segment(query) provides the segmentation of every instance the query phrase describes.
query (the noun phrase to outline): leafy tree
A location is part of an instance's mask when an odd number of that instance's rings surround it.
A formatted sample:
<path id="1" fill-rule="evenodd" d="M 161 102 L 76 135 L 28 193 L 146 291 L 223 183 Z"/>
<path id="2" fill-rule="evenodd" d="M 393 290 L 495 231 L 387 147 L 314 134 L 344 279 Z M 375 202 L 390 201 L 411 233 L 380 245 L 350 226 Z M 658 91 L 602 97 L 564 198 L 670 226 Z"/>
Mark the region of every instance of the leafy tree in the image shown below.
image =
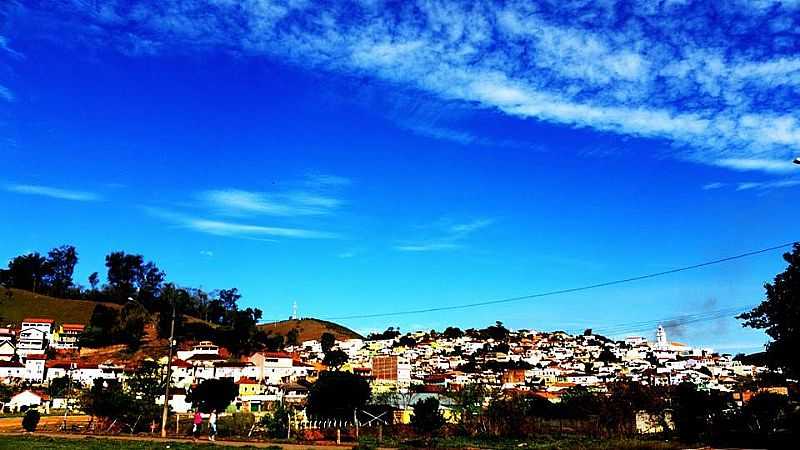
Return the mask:
<path id="1" fill-rule="evenodd" d="M 344 364 L 346 364 L 349 358 L 345 352 L 339 349 L 335 349 L 330 351 L 326 353 L 323 360 L 323 364 L 335 370 L 339 370 Z"/>
<path id="2" fill-rule="evenodd" d="M 321 335 L 320 339 L 321 347 L 324 354 L 332 350 L 336 342 L 335 335 L 329 332 L 325 332 Z"/>
<path id="3" fill-rule="evenodd" d="M 765 436 L 775 432 L 786 418 L 789 408 L 788 396 L 765 392 L 753 396 L 747 404 L 743 407 L 742 412 L 749 427 L 756 433 L 760 435 Z"/>
<path id="4" fill-rule="evenodd" d="M 494 325 L 488 327 L 480 331 L 481 335 L 485 338 L 489 338 L 498 341 L 506 340 L 510 333 L 508 329 L 504 327 L 502 322 L 496 321 Z"/>
<path id="5" fill-rule="evenodd" d="M 604 348 L 598 356 L 597 360 L 601 362 L 608 363 L 613 363 L 620 362 L 620 358 L 615 355 L 610 349 Z"/>
<path id="6" fill-rule="evenodd" d="M 685 382 L 676 386 L 672 394 L 673 418 L 679 437 L 686 442 L 697 442 L 712 425 L 720 420 L 727 406 L 726 401 L 719 391 L 700 391 L 693 383 Z"/>
<path id="7" fill-rule="evenodd" d="M 134 295 L 143 278 L 143 265 L 144 263 L 142 255 L 127 254 L 121 251 L 113 252 L 106 256 L 107 278 L 112 299 L 118 303 L 124 303 L 128 297 Z"/>
<path id="8" fill-rule="evenodd" d="M 464 336 L 464 332 L 459 328 L 455 327 L 447 327 L 442 334 L 443 337 L 447 339 L 455 339 L 460 338 Z"/>
<path id="9" fill-rule="evenodd" d="M 284 438 L 287 436 L 288 428 L 288 421 L 290 412 L 282 403 L 278 403 L 274 409 L 270 413 L 263 416 L 260 421 L 260 425 L 264 428 L 268 436 L 272 438 Z"/>
<path id="10" fill-rule="evenodd" d="M 294 346 L 299 345 L 299 331 L 297 328 L 293 328 L 287 333 L 286 338 L 286 345 L 290 346 Z"/>
<path id="11" fill-rule="evenodd" d="M 190 391 L 187 400 L 191 402 L 195 408 L 199 408 L 203 412 L 209 413 L 213 410 L 224 411 L 238 395 L 238 388 L 234 381 L 229 379 L 207 379 Z"/>
<path id="12" fill-rule="evenodd" d="M 144 328 L 149 316 L 148 312 L 140 305 L 134 302 L 127 302 L 120 312 L 118 321 L 112 329 L 114 342 L 119 342 L 127 344 L 129 350 L 134 351 L 140 347 L 142 339 L 144 335 Z"/>
<path id="13" fill-rule="evenodd" d="M 345 419 L 352 419 L 354 409 L 364 407 L 370 397 L 370 386 L 364 378 L 347 372 L 326 372 L 321 373 L 309 392 L 307 409 L 311 417 L 330 419 L 336 418 Z"/>
<path id="14" fill-rule="evenodd" d="M 368 340 L 383 340 L 394 339 L 400 336 L 400 329 L 393 327 L 388 327 L 384 332 L 378 333 L 370 333 L 367 337 Z"/>
<path id="15" fill-rule="evenodd" d="M 78 261 L 78 255 L 74 246 L 66 245 L 49 250 L 46 263 L 48 270 L 44 281 L 49 285 L 51 294 L 60 297 L 64 297 L 69 289 L 73 286 L 73 275 L 75 267 Z"/>
<path id="16" fill-rule="evenodd" d="M 432 435 L 438 432 L 444 426 L 445 421 L 439 409 L 439 401 L 433 397 L 417 401 L 413 406 L 413 415 L 411 419 L 411 425 L 418 433 L 426 435 Z"/>
<path id="17" fill-rule="evenodd" d="M 764 287 L 766 292 L 766 299 L 759 305 L 751 311 L 741 314 L 738 318 L 745 321 L 743 326 L 764 330 L 773 339 L 767 345 L 766 352 L 769 364 L 773 367 L 783 368 L 788 374 L 796 376 L 800 374 L 800 354 L 797 350 L 800 346 L 800 244 L 796 243 L 791 252 L 784 253 L 783 258 L 788 264 L 787 268 L 781 273 L 775 276 L 773 283 L 766 283 Z"/>
<path id="18" fill-rule="evenodd" d="M 88 281 L 92 290 L 92 291 L 96 291 L 99 284 L 99 276 L 98 272 L 94 272 L 88 277 Z"/>
<path id="19" fill-rule="evenodd" d="M 230 289 L 223 289 L 219 291 L 218 295 L 224 309 L 228 311 L 235 311 L 238 307 L 237 303 L 241 298 L 237 288 L 232 288 Z"/>
<path id="20" fill-rule="evenodd" d="M 35 292 L 40 291 L 43 283 L 49 273 L 49 269 L 46 258 L 35 252 L 15 257 L 9 262 L 7 271 L 8 285 L 15 288 L 29 290 Z"/>
<path id="21" fill-rule="evenodd" d="M 417 343 L 415 339 L 412 337 L 408 335 L 403 335 L 398 341 L 396 345 L 397 346 L 411 347 L 415 347 Z"/>
<path id="22" fill-rule="evenodd" d="M 40 413 L 35 409 L 29 409 L 25 414 L 22 421 L 22 427 L 28 432 L 35 432 L 41 417 Z"/>
<path id="23" fill-rule="evenodd" d="M 50 381 L 48 388 L 49 395 L 54 398 L 62 398 L 67 396 L 70 383 L 69 377 L 65 376 L 63 377 L 55 378 Z"/>

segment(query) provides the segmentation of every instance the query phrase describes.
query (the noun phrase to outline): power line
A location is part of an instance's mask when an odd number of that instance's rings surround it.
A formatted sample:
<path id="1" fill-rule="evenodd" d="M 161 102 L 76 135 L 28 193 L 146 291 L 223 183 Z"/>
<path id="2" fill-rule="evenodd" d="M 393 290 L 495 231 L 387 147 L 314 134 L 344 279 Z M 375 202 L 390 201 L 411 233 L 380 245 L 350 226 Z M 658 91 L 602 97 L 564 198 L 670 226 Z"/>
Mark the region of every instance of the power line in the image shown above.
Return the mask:
<path id="1" fill-rule="evenodd" d="M 571 288 L 562 289 L 527 295 L 480 302 L 430 308 L 379 313 L 361 314 L 342 316 L 323 317 L 324 320 L 343 320 L 388 317 L 436 312 L 448 311 L 493 305 L 520 301 L 577 292 L 605 287 L 663 276 L 696 269 L 744 258 L 780 249 L 794 245 L 797 242 L 790 242 L 740 254 L 696 264 L 653 273 Z"/>

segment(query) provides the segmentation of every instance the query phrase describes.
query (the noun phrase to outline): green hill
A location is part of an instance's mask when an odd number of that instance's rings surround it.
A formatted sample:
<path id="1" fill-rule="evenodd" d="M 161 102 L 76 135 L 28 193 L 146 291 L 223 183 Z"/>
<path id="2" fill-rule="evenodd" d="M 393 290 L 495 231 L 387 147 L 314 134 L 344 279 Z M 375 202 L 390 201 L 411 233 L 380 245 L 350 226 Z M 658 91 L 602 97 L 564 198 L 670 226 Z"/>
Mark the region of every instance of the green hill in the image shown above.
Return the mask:
<path id="1" fill-rule="evenodd" d="M 258 327 L 265 331 L 285 336 L 291 330 L 296 328 L 299 332 L 299 341 L 314 340 L 318 340 L 323 333 L 328 332 L 332 333 L 338 340 L 355 339 L 363 339 L 363 336 L 341 325 L 332 322 L 310 318 L 303 319 L 293 319 L 263 324 Z"/>
<path id="2" fill-rule="evenodd" d="M 29 291 L 14 289 L 10 289 L 11 296 L 6 295 L 8 291 L 4 287 L 0 291 L 0 324 L 5 325 L 11 323 L 19 324 L 24 318 L 31 317 L 51 318 L 58 323 L 73 323 L 88 324 L 96 306 L 101 303 L 82 300 L 61 299 L 33 293 Z"/>

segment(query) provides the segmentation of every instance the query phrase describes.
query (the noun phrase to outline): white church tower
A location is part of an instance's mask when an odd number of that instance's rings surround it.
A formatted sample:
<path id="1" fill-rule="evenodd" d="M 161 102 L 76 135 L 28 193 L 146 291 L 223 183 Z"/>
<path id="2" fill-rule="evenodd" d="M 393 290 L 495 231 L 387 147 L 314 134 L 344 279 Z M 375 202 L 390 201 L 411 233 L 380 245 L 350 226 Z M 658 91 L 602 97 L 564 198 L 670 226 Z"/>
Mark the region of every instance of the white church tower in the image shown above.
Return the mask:
<path id="1" fill-rule="evenodd" d="M 667 339 L 666 333 L 663 326 L 659 325 L 657 329 L 656 336 L 656 348 L 661 349 L 669 349 L 670 345 Z"/>

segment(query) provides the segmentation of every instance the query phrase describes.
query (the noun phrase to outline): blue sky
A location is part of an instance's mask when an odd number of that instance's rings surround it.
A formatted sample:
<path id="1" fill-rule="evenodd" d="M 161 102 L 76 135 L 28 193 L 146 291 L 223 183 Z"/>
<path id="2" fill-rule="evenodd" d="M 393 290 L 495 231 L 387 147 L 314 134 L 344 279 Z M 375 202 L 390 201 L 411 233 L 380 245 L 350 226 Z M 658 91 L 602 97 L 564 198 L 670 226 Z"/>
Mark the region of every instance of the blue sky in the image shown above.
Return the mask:
<path id="1" fill-rule="evenodd" d="M 239 287 L 245 304 L 262 308 L 267 318 L 285 318 L 296 300 L 303 315 L 326 317 L 451 305 L 527 294 L 626 277 L 714 259 L 797 239 L 799 168 L 789 161 L 800 154 L 800 33 L 800 4 L 792 1 L 654 2 L 341 2 L 201 1 L 32 3 L 12 0 L 0 7 L 0 205 L 0 259 L 69 242 L 80 249 L 79 279 L 102 267 L 104 254 L 118 249 L 145 254 L 180 284 L 212 288 Z M 394 325 L 404 329 L 482 326 L 500 319 L 513 328 L 566 329 L 593 328 L 758 303 L 763 284 L 784 267 L 778 251 L 698 271 L 577 294 L 445 313 L 344 321 L 362 332 Z M 757 349 L 766 338 L 728 319 L 672 330 L 680 339 L 731 351 Z"/>

